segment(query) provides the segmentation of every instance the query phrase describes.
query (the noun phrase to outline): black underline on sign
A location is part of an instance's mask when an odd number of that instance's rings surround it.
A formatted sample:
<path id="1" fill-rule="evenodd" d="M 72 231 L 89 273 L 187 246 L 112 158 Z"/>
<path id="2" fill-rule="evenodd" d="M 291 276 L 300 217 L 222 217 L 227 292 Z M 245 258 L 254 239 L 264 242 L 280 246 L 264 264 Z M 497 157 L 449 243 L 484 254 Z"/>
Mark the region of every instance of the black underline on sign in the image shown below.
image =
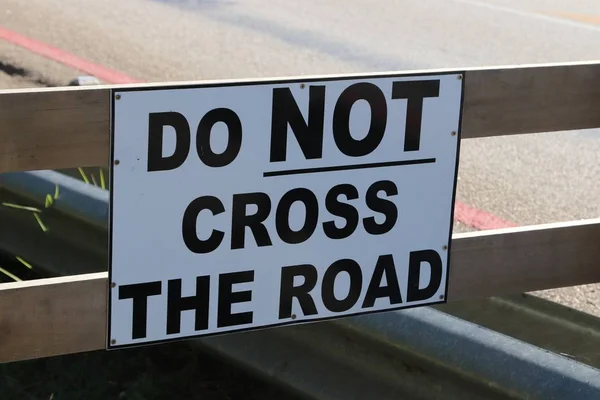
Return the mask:
<path id="1" fill-rule="evenodd" d="M 339 171 L 374 168 L 422 164 L 435 163 L 437 159 L 433 158 L 428 158 L 424 159 L 419 159 L 372 163 L 350 165 L 346 165 L 326 167 L 320 167 L 300 169 L 285 170 L 265 172 L 263 173 L 263 177 L 270 177 L 290 175 L 294 175 L 315 173 Z"/>

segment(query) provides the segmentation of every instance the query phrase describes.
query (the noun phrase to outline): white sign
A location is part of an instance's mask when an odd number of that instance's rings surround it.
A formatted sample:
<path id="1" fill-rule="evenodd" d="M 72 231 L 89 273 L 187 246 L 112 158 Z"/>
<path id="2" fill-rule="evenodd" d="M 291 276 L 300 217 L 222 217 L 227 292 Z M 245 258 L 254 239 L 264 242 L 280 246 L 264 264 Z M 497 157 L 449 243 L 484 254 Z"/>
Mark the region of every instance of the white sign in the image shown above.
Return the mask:
<path id="1" fill-rule="evenodd" d="M 112 92 L 112 160 L 111 183 L 109 325 L 107 349 L 298 323 L 440 303 L 446 299 L 450 241 L 459 147 L 463 82 L 459 73 L 439 73 L 331 77 L 119 89 Z"/>

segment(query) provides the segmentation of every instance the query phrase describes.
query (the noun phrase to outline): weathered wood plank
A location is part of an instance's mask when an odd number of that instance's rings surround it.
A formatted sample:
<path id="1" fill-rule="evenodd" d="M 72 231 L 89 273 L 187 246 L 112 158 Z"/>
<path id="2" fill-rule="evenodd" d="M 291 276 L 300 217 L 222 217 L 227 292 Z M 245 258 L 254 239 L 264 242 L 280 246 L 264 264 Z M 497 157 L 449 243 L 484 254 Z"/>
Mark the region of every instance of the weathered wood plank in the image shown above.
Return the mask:
<path id="1" fill-rule="evenodd" d="M 7 362 L 103 349 L 106 335 L 107 273 L 98 273 L 13 283 L 0 284 L 0 362 Z"/>
<path id="2" fill-rule="evenodd" d="M 600 78 L 600 63 L 584 64 L 564 64 L 560 65 L 472 70 L 466 73 L 464 100 L 463 137 L 468 138 L 585 129 L 600 127 L 600 87 L 597 83 Z"/>
<path id="3" fill-rule="evenodd" d="M 594 128 L 600 127 L 600 86 L 598 82 L 600 75 L 600 63 L 566 63 L 543 65 L 467 69 L 465 73 L 465 91 L 462 138 L 467 138 Z M 109 135 L 109 88 L 122 87 L 116 86 L 11 90 L 0 91 L 0 172 L 48 169 L 83 166 L 104 166 L 108 163 Z M 159 87 L 166 84 L 140 84 L 139 86 L 150 86 Z"/>
<path id="4" fill-rule="evenodd" d="M 452 243 L 448 300 L 452 301 L 495 296 L 600 282 L 600 247 L 598 243 L 600 236 L 600 219 L 587 220 L 469 233 L 454 235 Z"/>
<path id="5" fill-rule="evenodd" d="M 38 170 L 90 166 L 103 166 L 109 162 L 109 91 L 105 89 L 57 88 L 53 89 L 5 91 L 0 93 L 0 172 Z"/>
<path id="6" fill-rule="evenodd" d="M 452 242 L 449 293 L 448 301 L 465 300 L 575 285 L 600 282 L 600 248 L 597 241 L 600 236 L 600 219 L 572 223 L 554 224 L 533 227 L 455 235 Z M 0 284 L 0 362 L 6 362 L 102 349 L 105 345 L 107 294 L 107 273 L 101 273 L 16 283 Z"/>

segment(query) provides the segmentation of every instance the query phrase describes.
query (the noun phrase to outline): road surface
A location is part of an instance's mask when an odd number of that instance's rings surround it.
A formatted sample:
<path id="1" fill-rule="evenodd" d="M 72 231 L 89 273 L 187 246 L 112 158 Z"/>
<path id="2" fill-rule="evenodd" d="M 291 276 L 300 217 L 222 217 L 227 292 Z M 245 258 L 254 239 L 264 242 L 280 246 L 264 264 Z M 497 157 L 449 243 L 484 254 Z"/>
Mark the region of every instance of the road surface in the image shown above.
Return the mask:
<path id="1" fill-rule="evenodd" d="M 593 60 L 600 59 L 600 3 L 592 0 L 569 1 L 565 0 L 381 0 L 377 1 L 351 0 L 170 0 L 90 0 L 84 3 L 76 0 L 4 0 L 0 6 L 0 26 L 47 43 L 89 60 L 145 81 L 165 81 L 260 77 L 433 68 L 444 68 Z M 457 200 L 520 225 L 554 222 L 598 217 L 600 213 L 600 132 L 591 130 L 468 140 L 462 143 Z M 0 83 L 10 85 L 64 84 L 75 75 L 75 71 L 0 40 L 0 70 L 12 75 L 11 79 L 0 79 Z M 594 285 L 543 292 L 544 296 L 600 316 L 600 295 Z M 475 228 L 458 224 L 455 231 L 467 231 Z M 15 66 L 30 74 L 15 74 Z"/>

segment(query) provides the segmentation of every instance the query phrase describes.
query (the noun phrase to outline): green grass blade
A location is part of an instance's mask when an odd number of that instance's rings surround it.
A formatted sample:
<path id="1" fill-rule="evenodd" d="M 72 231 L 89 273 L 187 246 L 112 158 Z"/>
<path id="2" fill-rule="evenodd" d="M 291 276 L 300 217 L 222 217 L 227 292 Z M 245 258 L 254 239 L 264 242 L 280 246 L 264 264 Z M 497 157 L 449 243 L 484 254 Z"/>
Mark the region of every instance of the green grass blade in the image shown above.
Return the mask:
<path id="1" fill-rule="evenodd" d="M 92 173 L 90 176 L 91 176 L 91 179 L 93 183 L 93 185 L 97 187 L 98 185 L 96 181 L 95 177 Z"/>
<path id="2" fill-rule="evenodd" d="M 48 229 L 42 221 L 38 214 L 34 214 L 34 216 L 39 225 L 44 232 L 47 232 L 48 230 Z"/>
<path id="3" fill-rule="evenodd" d="M 45 208 L 46 208 L 50 207 L 53 203 L 53 199 L 51 195 L 49 194 L 46 195 L 45 204 Z"/>
<path id="4" fill-rule="evenodd" d="M 24 265 L 30 269 L 33 269 L 33 266 L 29 263 L 21 258 L 22 257 L 16 256 L 16 259 Z"/>
<path id="5" fill-rule="evenodd" d="M 12 208 L 24 210 L 33 212 L 37 213 L 41 212 L 41 210 L 37 208 L 33 207 L 25 206 L 20 205 L 11 203 L 3 202 L 4 203 L 0 203 L 1 205 Z"/>
<path id="6" fill-rule="evenodd" d="M 99 170 L 100 175 L 101 187 L 102 189 L 106 189 L 104 174 L 103 170 L 101 167 Z"/>
<path id="7" fill-rule="evenodd" d="M 4 274 L 12 279 L 16 281 L 22 281 L 22 280 L 13 274 L 6 270 L 1 267 L 0 268 L 0 272 Z"/>
<path id="8" fill-rule="evenodd" d="M 78 171 L 79 171 L 82 177 L 82 178 L 86 184 L 88 184 L 90 183 L 87 177 L 87 176 L 81 167 L 78 167 Z"/>
<path id="9" fill-rule="evenodd" d="M 59 194 L 59 187 L 56 183 L 55 187 L 54 200 L 56 200 L 58 198 Z"/>

